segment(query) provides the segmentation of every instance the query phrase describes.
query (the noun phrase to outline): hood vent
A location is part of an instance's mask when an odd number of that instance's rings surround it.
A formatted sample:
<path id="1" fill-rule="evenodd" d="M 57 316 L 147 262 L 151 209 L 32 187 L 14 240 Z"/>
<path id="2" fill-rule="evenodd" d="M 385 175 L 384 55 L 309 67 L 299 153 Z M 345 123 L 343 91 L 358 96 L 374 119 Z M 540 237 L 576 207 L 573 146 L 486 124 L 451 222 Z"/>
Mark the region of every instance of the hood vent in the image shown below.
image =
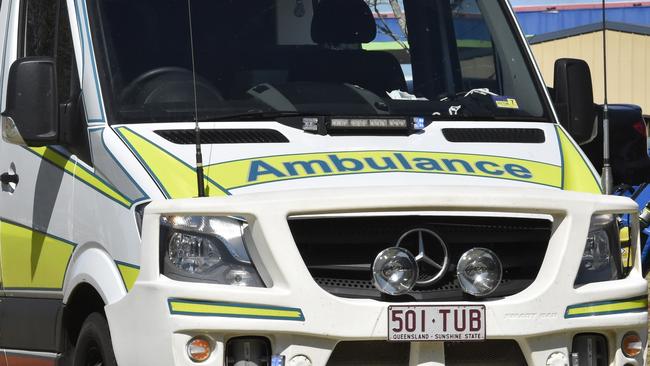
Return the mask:
<path id="1" fill-rule="evenodd" d="M 543 130 L 539 129 L 511 128 L 446 128 L 441 130 L 445 138 L 450 142 L 467 143 L 545 143 L 545 134 Z"/>
<path id="2" fill-rule="evenodd" d="M 201 129 L 201 144 L 243 144 L 266 143 L 288 143 L 289 141 L 283 134 L 275 130 L 269 129 Z M 195 144 L 195 135 L 193 129 L 184 129 L 182 130 L 161 130 L 155 131 L 155 133 L 173 143 L 178 144 Z"/>

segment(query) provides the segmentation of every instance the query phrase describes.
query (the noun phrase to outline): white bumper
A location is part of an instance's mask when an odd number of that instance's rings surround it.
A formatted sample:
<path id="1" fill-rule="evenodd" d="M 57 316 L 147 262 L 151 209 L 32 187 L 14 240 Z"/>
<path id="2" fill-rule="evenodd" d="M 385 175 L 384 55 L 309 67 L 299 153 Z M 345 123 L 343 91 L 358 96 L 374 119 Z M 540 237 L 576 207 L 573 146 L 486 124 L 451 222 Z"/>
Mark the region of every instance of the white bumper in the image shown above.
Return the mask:
<path id="1" fill-rule="evenodd" d="M 330 294 L 317 285 L 308 271 L 295 244 L 286 219 L 290 215 L 416 211 L 420 212 L 465 211 L 469 212 L 543 214 L 553 216 L 554 227 L 543 264 L 534 283 L 522 292 L 499 300 L 485 302 L 487 339 L 516 339 L 530 365 L 546 365 L 547 357 L 554 352 L 568 354 L 574 334 L 585 332 L 597 332 L 606 335 L 614 365 L 644 365 L 644 359 L 626 359 L 619 350 L 620 338 L 631 329 L 641 334 L 645 345 L 647 313 L 638 311 L 570 318 L 564 317 L 568 306 L 604 301 L 629 299 L 646 295 L 647 285 L 641 275 L 638 254 L 635 268 L 625 280 L 589 284 L 576 289 L 573 285 L 583 251 L 591 216 L 595 213 L 623 213 L 636 211 L 636 203 L 626 198 L 575 193 L 545 189 L 523 189 L 452 187 L 386 187 L 388 188 L 315 190 L 215 198 L 154 202 L 147 208 L 144 221 L 141 271 L 133 290 L 122 300 L 106 307 L 118 363 L 123 366 L 138 365 L 194 365 L 185 354 L 185 344 L 193 335 L 206 334 L 217 342 L 217 350 L 203 365 L 223 365 L 225 341 L 232 336 L 266 336 L 271 340 L 273 352 L 285 355 L 288 362 L 294 355 L 307 355 L 314 365 L 325 365 L 338 341 L 365 340 L 387 340 L 387 303 L 372 300 L 340 298 Z M 248 220 L 256 249 L 261 259 L 255 266 L 265 268 L 273 280 L 272 288 L 244 288 L 173 281 L 161 275 L 159 269 L 159 215 L 168 213 L 242 216 Z M 170 301 L 179 299 L 257 308 L 264 307 L 299 309 L 304 319 L 256 318 L 213 316 L 206 314 L 173 314 Z M 443 365 L 445 360 L 443 344 L 439 343 L 412 343 L 410 355 L 410 365 Z"/>

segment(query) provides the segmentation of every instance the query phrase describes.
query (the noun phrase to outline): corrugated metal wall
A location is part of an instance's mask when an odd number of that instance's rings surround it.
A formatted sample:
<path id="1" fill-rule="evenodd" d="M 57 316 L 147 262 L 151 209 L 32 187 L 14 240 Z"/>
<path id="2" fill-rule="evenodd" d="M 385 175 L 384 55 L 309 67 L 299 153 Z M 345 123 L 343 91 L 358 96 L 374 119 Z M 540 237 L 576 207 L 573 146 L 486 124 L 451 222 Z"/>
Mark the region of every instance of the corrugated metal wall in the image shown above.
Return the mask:
<path id="1" fill-rule="evenodd" d="M 639 105 L 644 109 L 644 114 L 650 114 L 650 36 L 620 32 L 611 30 L 607 32 L 608 52 L 608 61 L 609 103 L 630 103 Z M 603 70 L 602 31 L 535 44 L 532 48 L 547 85 L 552 86 L 554 62 L 557 58 L 567 57 L 583 59 L 589 63 L 591 69 L 594 86 L 594 95 L 597 103 L 602 103 L 603 97 Z"/>

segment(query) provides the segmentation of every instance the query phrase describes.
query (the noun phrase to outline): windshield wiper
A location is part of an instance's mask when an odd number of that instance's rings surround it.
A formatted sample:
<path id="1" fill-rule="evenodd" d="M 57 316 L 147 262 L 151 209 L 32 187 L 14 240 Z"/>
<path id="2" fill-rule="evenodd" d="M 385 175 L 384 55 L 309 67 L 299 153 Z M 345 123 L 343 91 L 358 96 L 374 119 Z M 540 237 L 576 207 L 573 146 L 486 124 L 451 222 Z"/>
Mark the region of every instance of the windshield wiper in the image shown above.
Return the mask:
<path id="1" fill-rule="evenodd" d="M 286 117 L 292 117 L 311 116 L 314 114 L 296 111 L 279 111 L 257 110 L 247 110 L 249 111 L 227 114 L 203 115 L 199 115 L 199 121 L 207 122 L 208 121 L 230 121 L 228 120 L 237 121 L 247 121 L 259 119 L 265 120 Z"/>

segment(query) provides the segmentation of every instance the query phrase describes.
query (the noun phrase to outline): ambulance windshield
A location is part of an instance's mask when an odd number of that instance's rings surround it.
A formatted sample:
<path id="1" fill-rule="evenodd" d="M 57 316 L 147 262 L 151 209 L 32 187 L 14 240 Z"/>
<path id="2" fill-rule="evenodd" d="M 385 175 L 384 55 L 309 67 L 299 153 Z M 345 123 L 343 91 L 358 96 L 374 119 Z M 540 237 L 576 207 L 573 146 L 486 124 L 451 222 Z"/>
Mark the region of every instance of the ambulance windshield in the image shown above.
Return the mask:
<path id="1" fill-rule="evenodd" d="M 251 119 L 286 114 L 329 116 L 372 116 L 379 115 L 424 116 L 434 119 L 549 121 L 550 115 L 541 84 L 510 19 L 505 1 L 485 0 L 88 0 L 88 11 L 104 98 L 112 123 L 131 123 L 203 120 L 208 121 Z"/>

